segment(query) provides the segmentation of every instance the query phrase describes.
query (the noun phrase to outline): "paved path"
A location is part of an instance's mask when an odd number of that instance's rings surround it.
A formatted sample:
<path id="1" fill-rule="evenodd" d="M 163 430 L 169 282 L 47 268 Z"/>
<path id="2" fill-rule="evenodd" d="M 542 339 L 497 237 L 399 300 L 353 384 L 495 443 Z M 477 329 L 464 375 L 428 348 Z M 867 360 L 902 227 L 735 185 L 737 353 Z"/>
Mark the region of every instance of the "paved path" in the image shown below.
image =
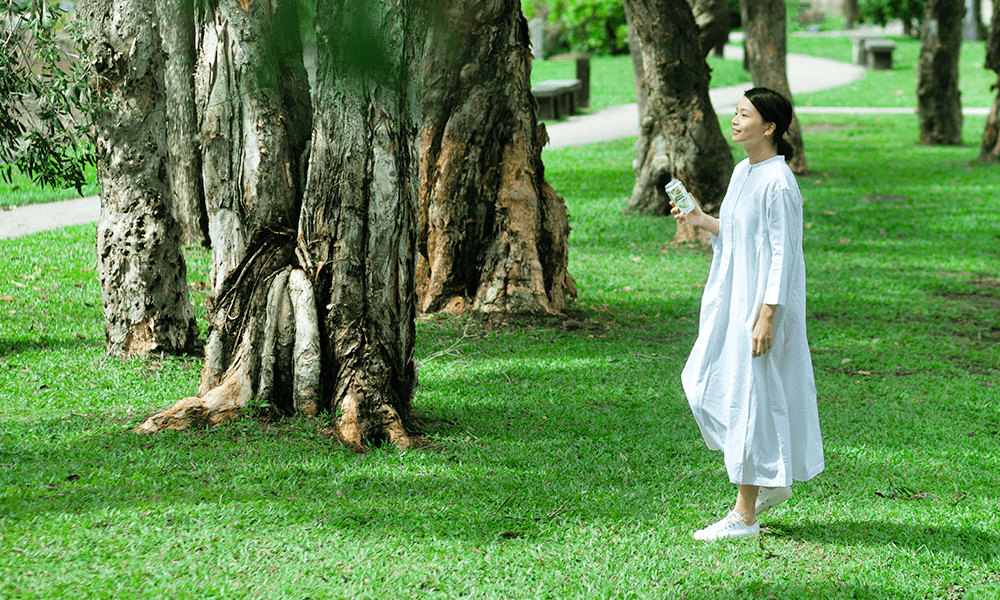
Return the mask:
<path id="1" fill-rule="evenodd" d="M 638 110 L 635 103 L 601 110 L 593 113 L 571 117 L 563 121 L 546 124 L 550 140 L 545 149 L 554 149 L 638 136 Z M 60 227 L 98 221 L 100 213 L 99 197 L 93 197 L 0 210 L 0 239 L 22 236 Z M 789 84 L 794 95 L 842 86 L 865 77 L 866 68 L 848 63 L 803 55 L 789 54 L 787 60 Z M 726 114 L 733 110 L 749 84 L 709 90 L 716 113 Z M 798 113 L 843 113 L 854 114 L 877 113 L 914 113 L 915 109 L 892 109 L 859 107 L 851 108 L 795 107 Z M 726 58 L 742 60 L 742 49 L 729 44 L 726 48 Z M 966 114 L 987 114 L 989 109 L 965 109 Z"/>

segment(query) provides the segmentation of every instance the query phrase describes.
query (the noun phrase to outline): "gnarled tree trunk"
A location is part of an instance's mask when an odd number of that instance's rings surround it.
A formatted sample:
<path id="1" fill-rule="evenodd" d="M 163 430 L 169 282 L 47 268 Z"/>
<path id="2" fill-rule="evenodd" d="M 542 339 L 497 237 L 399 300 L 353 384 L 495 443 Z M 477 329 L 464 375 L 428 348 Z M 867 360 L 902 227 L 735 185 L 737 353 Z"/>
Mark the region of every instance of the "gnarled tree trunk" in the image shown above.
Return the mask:
<path id="1" fill-rule="evenodd" d="M 986 42 L 986 58 L 984 67 L 994 71 L 998 77 L 997 81 L 992 88 L 998 93 L 987 119 L 982 138 L 979 160 L 983 162 L 1000 162 L 1000 1 L 994 1 L 990 32 Z"/>
<path id="2" fill-rule="evenodd" d="M 526 23 L 517 0 L 500 0 L 489 5 L 469 0 L 447 0 L 431 15 L 419 70 L 423 91 L 419 129 L 420 183 L 417 271 L 418 308 L 424 312 L 469 309 L 482 313 L 519 314 L 557 314 L 563 312 L 572 283 L 567 274 L 568 219 L 564 202 L 545 181 L 540 151 L 547 140 L 543 124 L 537 123 L 530 87 L 531 57 Z"/>
<path id="3" fill-rule="evenodd" d="M 687 3 L 674 0 L 626 0 L 626 5 L 642 54 L 643 76 L 648 95 L 645 113 L 641 114 L 639 146 L 637 152 L 636 181 L 627 210 L 669 215 L 670 208 L 664 187 L 672 178 L 679 178 L 707 212 L 717 212 L 729 182 L 733 167 L 732 154 L 722 133 L 709 97 L 709 70 L 691 9 Z M 685 231 L 678 231 L 679 237 L 684 237 Z"/>
<path id="4" fill-rule="evenodd" d="M 294 22 L 292 1 L 270 6 L 233 0 L 220 0 L 205 33 L 198 81 L 213 248 L 211 322 L 200 396 L 188 398 L 143 423 L 139 432 L 213 424 L 242 413 L 251 403 L 312 416 L 328 409 L 334 416 L 334 429 L 352 449 L 383 439 L 405 447 L 412 443 L 405 426 L 417 377 L 414 360 L 416 169 L 411 98 L 416 96 L 412 76 L 416 30 L 408 25 L 416 7 L 409 2 L 381 1 L 348 4 L 332 0 L 317 2 L 320 48 L 311 149 L 305 185 L 299 180 L 300 153 L 309 132 L 309 99 L 297 32 L 282 29 Z"/>
<path id="5" fill-rule="evenodd" d="M 101 215 L 97 230 L 98 270 L 101 283 L 107 351 L 116 356 L 189 350 L 196 344 L 198 332 L 188 294 L 185 263 L 180 250 L 180 231 L 173 216 L 170 188 L 165 176 L 168 164 L 165 130 L 164 56 L 151 0 L 91 0 L 80 5 L 80 15 L 92 24 L 88 31 L 92 64 L 95 70 L 95 94 L 105 102 L 105 110 L 96 117 L 97 137 L 98 178 L 101 191 Z"/>
<path id="6" fill-rule="evenodd" d="M 958 81 L 963 19 L 965 15 L 965 3 L 961 0 L 927 0 L 921 32 L 921 50 L 918 68 L 917 95 L 920 130 L 920 143 L 932 145 L 960 145 L 963 119 Z"/>
<path id="7" fill-rule="evenodd" d="M 754 86 L 771 88 L 792 100 L 787 74 L 786 55 L 786 8 L 784 0 L 741 0 L 740 4 L 745 37 L 746 56 Z M 793 118 L 785 138 L 794 149 L 794 158 L 787 163 L 793 172 L 800 175 L 809 172 L 800 125 L 793 111 Z"/>
<path id="8" fill-rule="evenodd" d="M 204 180 L 213 248 L 206 360 L 198 397 L 187 398 L 146 421 L 138 430 L 148 432 L 215 424 L 239 414 L 251 403 L 312 414 L 318 413 L 319 364 L 318 331 L 309 283 L 295 257 L 302 184 L 298 177 L 301 155 L 308 139 L 311 114 L 298 34 L 289 37 L 282 27 L 294 21 L 294 4 L 286 1 L 272 8 L 260 2 L 246 4 L 237 0 L 221 0 L 209 6 L 203 33 L 196 83 L 201 130 Z"/>

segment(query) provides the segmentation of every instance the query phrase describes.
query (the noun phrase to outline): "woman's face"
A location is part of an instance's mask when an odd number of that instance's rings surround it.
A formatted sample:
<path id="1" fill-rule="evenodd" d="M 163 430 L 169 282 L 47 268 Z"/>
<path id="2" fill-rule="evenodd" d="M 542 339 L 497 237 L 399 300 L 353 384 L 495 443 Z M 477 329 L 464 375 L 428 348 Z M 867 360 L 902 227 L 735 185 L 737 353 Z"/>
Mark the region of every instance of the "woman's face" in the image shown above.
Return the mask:
<path id="1" fill-rule="evenodd" d="M 748 144 L 755 145 L 765 141 L 769 144 L 773 144 L 770 138 L 764 137 L 773 134 L 775 127 L 773 123 L 765 123 L 760 114 L 751 102 L 744 95 L 737 105 L 735 115 L 731 122 L 732 130 L 731 139 L 746 148 Z"/>

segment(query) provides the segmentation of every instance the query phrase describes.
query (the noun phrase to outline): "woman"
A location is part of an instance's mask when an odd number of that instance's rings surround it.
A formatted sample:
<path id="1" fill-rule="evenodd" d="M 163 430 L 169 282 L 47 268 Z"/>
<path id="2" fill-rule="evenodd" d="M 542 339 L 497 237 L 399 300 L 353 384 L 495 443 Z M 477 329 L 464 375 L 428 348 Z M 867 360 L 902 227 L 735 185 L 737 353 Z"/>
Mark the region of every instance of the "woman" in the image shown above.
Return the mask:
<path id="1" fill-rule="evenodd" d="M 748 156 L 735 167 L 718 219 L 704 213 L 699 206 L 686 215 L 676 208 L 671 211 L 677 221 L 706 229 L 712 234 L 713 260 L 703 296 L 698 337 L 682 374 L 682 383 L 695 418 L 709 448 L 723 451 L 730 481 L 738 485 L 737 503 L 721 521 L 694 533 L 696 539 L 708 541 L 759 534 L 757 515 L 791 497 L 792 480 L 809 480 L 824 470 L 824 462 L 812 366 L 806 335 L 805 314 L 805 270 L 802 252 L 802 197 L 795 178 L 785 163 L 794 151 L 782 137 L 792 120 L 791 104 L 785 97 L 767 88 L 753 88 L 739 101 L 732 123 L 732 140 L 742 146 Z"/>

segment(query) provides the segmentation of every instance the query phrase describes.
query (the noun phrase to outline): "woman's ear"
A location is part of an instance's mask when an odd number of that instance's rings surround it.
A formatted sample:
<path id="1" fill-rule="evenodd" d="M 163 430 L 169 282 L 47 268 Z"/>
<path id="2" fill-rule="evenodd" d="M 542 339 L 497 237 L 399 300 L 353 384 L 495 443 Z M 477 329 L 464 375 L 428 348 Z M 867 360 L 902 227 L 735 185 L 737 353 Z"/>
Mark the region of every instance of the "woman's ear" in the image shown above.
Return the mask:
<path id="1" fill-rule="evenodd" d="M 771 135 L 775 133 L 776 131 L 776 124 L 772 122 L 765 124 L 764 135 Z"/>

